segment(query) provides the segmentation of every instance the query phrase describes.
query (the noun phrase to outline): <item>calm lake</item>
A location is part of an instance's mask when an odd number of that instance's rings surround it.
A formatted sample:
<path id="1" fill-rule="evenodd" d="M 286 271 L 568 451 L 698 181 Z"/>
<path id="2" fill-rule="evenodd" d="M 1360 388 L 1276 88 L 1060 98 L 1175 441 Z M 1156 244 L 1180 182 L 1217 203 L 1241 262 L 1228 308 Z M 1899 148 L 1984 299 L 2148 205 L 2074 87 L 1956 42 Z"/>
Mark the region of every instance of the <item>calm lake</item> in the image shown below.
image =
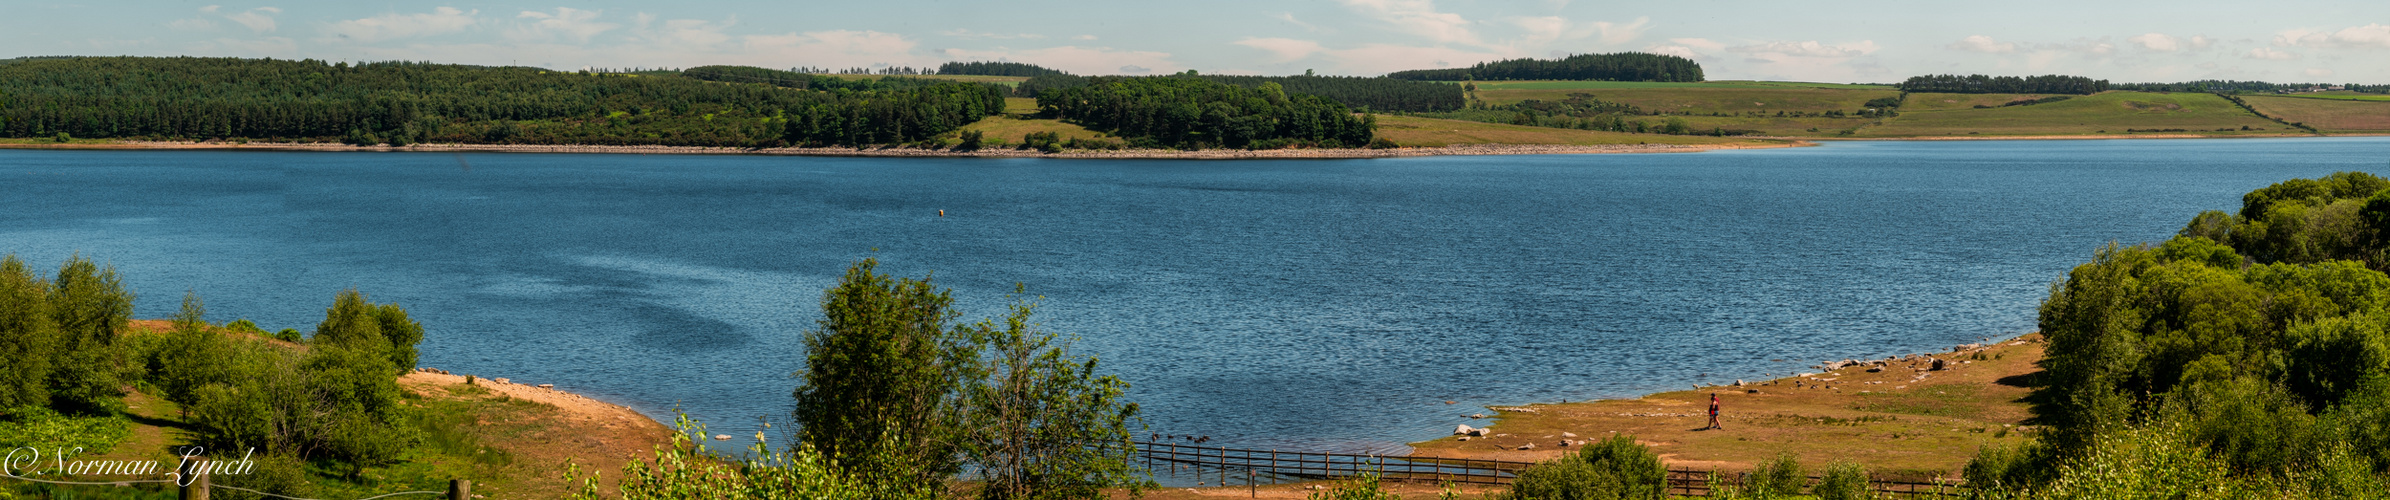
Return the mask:
<path id="1" fill-rule="evenodd" d="M 1212 435 L 1215 444 L 1322 450 L 1400 450 L 1400 443 L 1442 435 L 1488 405 L 1608 398 L 1799 371 L 1821 360 L 1902 354 L 2030 332 L 2048 285 L 2105 243 L 2163 240 L 2201 209 L 2237 210 L 2240 194 L 2279 180 L 2356 169 L 2390 174 L 2390 138 L 1833 143 L 1811 148 L 1683 154 L 1468 157 L 1300 161 L 1168 161 L 398 153 L 0 151 L 0 248 L 45 269 L 78 252 L 116 266 L 139 295 L 137 317 L 166 318 L 187 289 L 203 296 L 213 319 L 312 330 L 337 291 L 355 286 L 378 302 L 399 302 L 427 326 L 421 365 L 581 392 L 668 420 L 677 405 L 731 435 L 751 434 L 760 417 L 783 422 L 821 292 L 854 260 L 877 256 L 886 271 L 915 277 L 932 272 L 974 319 L 999 314 L 1015 282 L 1044 297 L 1039 317 L 1131 383 L 1155 433 Z"/>

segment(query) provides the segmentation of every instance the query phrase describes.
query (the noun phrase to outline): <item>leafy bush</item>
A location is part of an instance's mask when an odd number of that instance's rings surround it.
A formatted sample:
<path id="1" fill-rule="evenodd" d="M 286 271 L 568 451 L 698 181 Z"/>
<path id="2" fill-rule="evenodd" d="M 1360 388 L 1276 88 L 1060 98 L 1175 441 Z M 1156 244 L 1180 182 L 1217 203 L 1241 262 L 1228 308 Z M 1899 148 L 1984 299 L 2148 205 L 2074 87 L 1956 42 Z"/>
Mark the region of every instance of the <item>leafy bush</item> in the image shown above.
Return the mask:
<path id="1" fill-rule="evenodd" d="M 80 450 L 85 454 L 105 454 L 131 435 L 130 422 L 123 417 L 114 415 L 94 416 L 69 416 L 45 407 L 33 406 L 21 406 L 0 411 L 0 451 L 28 447 L 36 449 L 46 456 L 59 450 Z"/>
<path id="2" fill-rule="evenodd" d="M 580 483 L 570 499 L 670 500 L 693 499 L 735 500 L 899 500 L 936 498 L 943 487 L 942 482 L 874 484 L 843 470 L 838 463 L 810 446 L 800 445 L 786 453 L 772 454 L 759 441 L 744 459 L 729 462 L 709 452 L 701 439 L 691 439 L 691 435 L 705 436 L 706 426 L 684 414 L 677 416 L 674 426 L 676 432 L 670 445 L 655 447 L 653 460 L 632 460 L 620 472 L 624 475 L 612 497 L 599 492 L 597 472 L 582 478 L 577 464 L 569 466 L 564 480 Z"/>
<path id="3" fill-rule="evenodd" d="M 1306 500 L 1400 500 L 1399 496 L 1385 490 L 1380 475 L 1373 473 L 1365 473 L 1350 479 L 1337 481 L 1327 489 L 1313 492 L 1306 496 Z"/>
<path id="4" fill-rule="evenodd" d="M 1649 448 L 1635 442 L 1633 436 L 1619 435 L 1590 444 L 1554 460 L 1521 470 L 1506 498 L 1521 499 L 1657 499 L 1665 497 L 1666 467 Z"/>
<path id="5" fill-rule="evenodd" d="M 1862 465 L 1850 462 L 1839 462 L 1829 466 L 1826 472 L 1811 492 L 1818 500 L 1859 500 L 1867 498 L 1871 495 L 1866 471 Z"/>
<path id="6" fill-rule="evenodd" d="M 1806 482 L 1806 477 L 1796 455 L 1785 451 L 1760 464 L 1748 476 L 1745 487 L 1762 498 L 1788 497 L 1800 494 Z"/>

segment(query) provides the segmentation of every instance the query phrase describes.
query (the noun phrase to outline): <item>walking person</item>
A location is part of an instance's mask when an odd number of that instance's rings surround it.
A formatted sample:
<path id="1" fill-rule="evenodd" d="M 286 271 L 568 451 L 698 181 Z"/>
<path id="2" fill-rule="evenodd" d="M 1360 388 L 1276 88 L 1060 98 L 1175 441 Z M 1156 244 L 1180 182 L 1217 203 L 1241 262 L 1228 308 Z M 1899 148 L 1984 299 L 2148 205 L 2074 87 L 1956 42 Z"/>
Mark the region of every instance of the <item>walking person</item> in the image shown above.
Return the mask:
<path id="1" fill-rule="evenodd" d="M 1719 423 L 1719 414 L 1720 410 L 1719 401 L 1716 393 L 1712 393 L 1709 408 L 1709 422 L 1708 427 L 1704 430 L 1718 429 L 1722 429 Z"/>

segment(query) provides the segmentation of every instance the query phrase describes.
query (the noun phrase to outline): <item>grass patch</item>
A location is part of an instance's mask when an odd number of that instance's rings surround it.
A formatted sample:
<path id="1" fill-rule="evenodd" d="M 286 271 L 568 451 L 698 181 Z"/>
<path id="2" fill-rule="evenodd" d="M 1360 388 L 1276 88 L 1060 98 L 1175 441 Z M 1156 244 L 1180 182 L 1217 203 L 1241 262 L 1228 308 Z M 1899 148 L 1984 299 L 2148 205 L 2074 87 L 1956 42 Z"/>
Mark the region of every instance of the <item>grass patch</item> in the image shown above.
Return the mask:
<path id="1" fill-rule="evenodd" d="M 1111 136 L 1077 125 L 1052 119 L 1027 119 L 1008 116 L 999 116 L 986 118 L 963 127 L 965 131 L 979 130 L 990 141 L 1002 140 L 1005 145 L 1016 145 L 1022 143 L 1025 135 L 1040 132 L 1052 132 L 1058 135 L 1058 140 L 1107 138 Z M 1008 98 L 1008 111 L 1010 102 Z"/>
<path id="2" fill-rule="evenodd" d="M 2390 102 L 2371 100 L 2355 100 L 2276 96 L 2242 96 L 2243 101 L 2262 113 L 2291 122 L 2298 122 L 2325 131 L 2353 131 L 2376 132 L 2390 130 Z"/>
<path id="3" fill-rule="evenodd" d="M 1760 140 L 1698 136 L 1681 136 L 1590 131 L 1403 116 L 1379 115 L 1376 135 L 1406 147 L 1439 147 L 1464 144 L 1580 145 L 1674 144 L 1679 145 L 1727 144 L 1764 144 Z"/>
<path id="4" fill-rule="evenodd" d="M 1977 106 L 1992 107 L 2000 107 L 2012 102 L 2027 101 L 2049 97 L 2047 94 L 1965 94 L 1943 93 L 1912 93 L 1907 98 L 1901 110 L 1905 112 L 1958 110 L 1976 109 Z"/>
<path id="5" fill-rule="evenodd" d="M 2187 133 L 2205 135 L 2266 135 L 2305 134 L 2254 115 L 2215 95 L 2199 93 L 2157 93 L 2116 91 L 2043 104 L 1982 109 L 1906 110 L 1898 117 L 1885 120 L 1885 125 L 1864 127 L 1855 135 L 1862 137 L 1997 136 L 2084 135 L 2142 133 Z"/>
<path id="6" fill-rule="evenodd" d="M 1040 109 L 1034 98 L 1026 97 L 1005 97 L 1005 104 L 1004 113 L 1011 115 L 1032 115 L 1037 113 Z"/>
<path id="7" fill-rule="evenodd" d="M 1665 82 L 1572 81 L 1480 81 L 1475 83 L 1481 90 L 1492 89 L 1559 90 L 1564 89 L 1640 89 L 1663 88 L 1808 88 L 1831 89 L 1870 89 L 1889 90 L 1894 88 L 1886 85 L 1817 83 L 1801 82 L 1745 81 Z M 1457 84 L 1462 82 L 1447 82 Z"/>

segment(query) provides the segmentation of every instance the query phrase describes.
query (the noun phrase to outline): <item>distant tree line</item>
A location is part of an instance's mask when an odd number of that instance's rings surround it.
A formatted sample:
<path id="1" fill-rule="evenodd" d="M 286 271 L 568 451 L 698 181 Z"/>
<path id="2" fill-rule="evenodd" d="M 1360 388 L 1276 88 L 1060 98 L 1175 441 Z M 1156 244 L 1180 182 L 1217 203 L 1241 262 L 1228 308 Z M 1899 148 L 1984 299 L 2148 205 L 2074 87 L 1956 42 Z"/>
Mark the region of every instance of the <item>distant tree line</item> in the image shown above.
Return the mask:
<path id="1" fill-rule="evenodd" d="M 1581 54 L 1553 60 L 1525 58 L 1480 63 L 1467 68 L 1412 70 L 1391 73 L 1385 76 L 1395 79 L 1441 81 L 1492 80 L 1577 80 L 1622 81 L 1697 82 L 1705 80 L 1703 71 L 1698 63 L 1684 57 L 1637 52 L 1624 52 L 1608 54 Z"/>
<path id="2" fill-rule="evenodd" d="M 943 63 L 935 72 L 940 75 L 973 75 L 1034 77 L 1038 76 L 1066 74 L 1065 72 L 1027 63 L 989 61 L 983 62 L 958 62 Z"/>
<path id="3" fill-rule="evenodd" d="M 1034 76 L 1020 83 L 1013 88 L 1013 95 L 1023 97 L 1037 97 L 1049 89 L 1078 87 L 1087 85 L 1088 79 L 1084 77 L 1062 73 L 1051 74 Z"/>
<path id="4" fill-rule="evenodd" d="M 2336 84 L 2312 83 L 2277 83 L 2258 81 L 2213 80 L 2198 80 L 2186 82 L 2164 83 L 2124 83 L 2111 85 L 2110 89 L 2155 92 L 2253 93 L 2302 90 L 2340 86 L 2349 91 L 2369 93 L 2390 93 L 2390 85 Z"/>
<path id="5" fill-rule="evenodd" d="M 1204 79 L 1173 77 L 1091 77 L 1087 86 L 1045 90 L 1037 99 L 1043 113 L 1132 140 L 1132 144 L 1196 149 L 1213 148 L 1276 148 L 1296 146 L 1333 147 L 1360 147 L 1373 142 L 1374 117 L 1356 117 L 1350 108 L 1329 98 L 1288 92 L 1276 82 L 1265 82 L 1252 89 Z"/>
<path id="6" fill-rule="evenodd" d="M 790 88 L 826 91 L 844 90 L 858 92 L 907 89 L 953 83 L 949 80 L 897 76 L 884 76 L 877 78 L 851 78 L 826 74 L 804 73 L 746 66 L 702 66 L 680 71 L 681 76 L 702 80 L 735 83 L 759 83 Z"/>
<path id="7" fill-rule="evenodd" d="M 2030 76 L 2026 77 L 1974 75 L 1944 75 L 1913 76 L 1897 86 L 1905 92 L 1962 93 L 2066 94 L 2078 94 L 2087 95 L 2109 90 L 2109 82 L 2080 76 L 2052 75 Z"/>
<path id="8" fill-rule="evenodd" d="M 587 73 L 404 62 L 351 64 L 306 60 L 108 57 L 25 60 L 0 66 L 0 136 L 181 139 L 239 139 L 405 145 L 419 142 L 767 147 L 796 144 L 839 145 L 906 143 L 928 139 L 1002 110 L 1003 86 L 895 77 L 850 80 L 755 68 L 701 67 L 677 75 Z"/>
<path id="9" fill-rule="evenodd" d="M 1376 111 L 1443 111 L 1459 109 L 1465 104 L 1462 90 L 1459 85 L 1370 77 L 1297 75 L 1285 76 L 1199 75 L 1203 79 L 1248 88 L 1257 88 L 1266 83 L 1276 83 L 1287 92 L 1325 97 L 1352 107 Z"/>
<path id="10" fill-rule="evenodd" d="M 1465 103 L 1461 87 L 1448 84 L 1366 77 L 1299 75 L 1295 76 L 1189 75 L 1180 74 L 1166 77 L 1195 78 L 1247 88 L 1258 88 L 1267 83 L 1275 83 L 1288 93 L 1313 95 L 1328 98 L 1352 108 L 1374 111 L 1395 111 L 1428 112 L 1460 109 Z M 1087 86 L 1089 78 L 1059 73 L 1035 76 L 1012 89 L 1015 96 L 1036 97 L 1050 89 Z"/>

